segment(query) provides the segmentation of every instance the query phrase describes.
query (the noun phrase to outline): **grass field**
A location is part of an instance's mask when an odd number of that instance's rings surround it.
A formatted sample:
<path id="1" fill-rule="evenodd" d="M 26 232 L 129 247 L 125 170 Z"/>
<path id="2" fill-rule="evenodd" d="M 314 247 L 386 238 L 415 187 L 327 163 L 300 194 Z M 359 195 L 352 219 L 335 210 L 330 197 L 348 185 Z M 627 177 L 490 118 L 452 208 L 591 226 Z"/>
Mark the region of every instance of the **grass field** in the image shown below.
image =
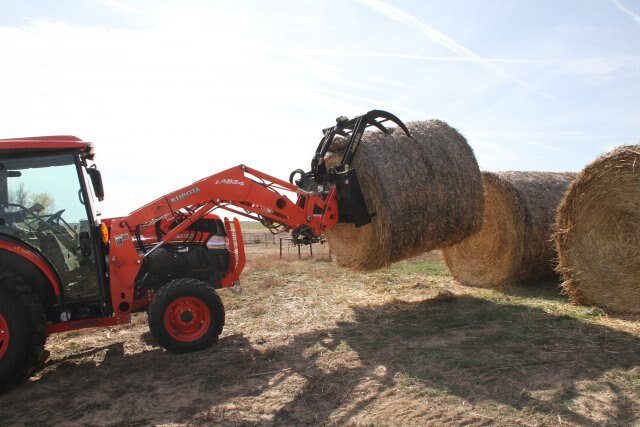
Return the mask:
<path id="1" fill-rule="evenodd" d="M 252 221 L 240 221 L 241 226 L 243 230 L 254 231 L 268 231 L 260 222 Z"/>
<path id="2" fill-rule="evenodd" d="M 640 421 L 640 319 L 611 316 L 600 309 L 569 305 L 557 291 L 557 285 L 495 291 L 464 287 L 454 282 L 437 255 L 426 255 L 373 273 L 358 273 L 335 267 L 320 250 L 314 260 L 280 259 L 264 252 L 249 255 L 242 294 L 220 291 L 227 310 L 227 325 L 217 345 L 203 352 L 181 355 L 167 354 L 155 344 L 147 329 L 145 314 L 137 315 L 131 326 L 74 332 L 49 337 L 50 362 L 28 383 L 0 397 L 1 424 L 91 424 L 300 425 L 304 424 L 397 425 L 637 425 Z"/>

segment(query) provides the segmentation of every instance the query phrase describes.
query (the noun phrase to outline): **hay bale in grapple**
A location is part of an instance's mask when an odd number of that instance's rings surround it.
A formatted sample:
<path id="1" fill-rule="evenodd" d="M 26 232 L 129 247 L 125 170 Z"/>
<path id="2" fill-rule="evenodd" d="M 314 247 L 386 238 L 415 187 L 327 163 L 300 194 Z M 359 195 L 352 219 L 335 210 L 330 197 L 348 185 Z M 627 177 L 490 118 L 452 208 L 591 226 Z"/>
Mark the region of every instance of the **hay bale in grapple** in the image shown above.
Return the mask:
<path id="1" fill-rule="evenodd" d="M 365 133 L 353 161 L 369 212 L 375 214 L 370 224 L 357 228 L 351 224 L 339 224 L 333 229 L 325 233 L 333 254 L 340 265 L 363 270 L 376 269 L 405 258 L 458 242 L 479 229 L 482 218 L 483 195 L 479 168 L 472 150 L 462 135 L 442 121 L 431 120 L 406 123 L 413 138 L 409 138 L 401 131 L 393 128 L 388 136 L 379 131 Z M 344 146 L 337 140 L 330 149 L 335 153 L 325 159 L 330 164 L 334 164 Z"/>
<path id="2" fill-rule="evenodd" d="M 556 255 L 552 238 L 556 209 L 575 174 L 571 173 L 529 172 L 510 172 L 497 173 L 482 172 L 485 197 L 483 225 L 479 232 L 457 244 L 443 248 L 443 256 L 454 278 L 467 285 L 486 287 L 497 287 L 512 283 L 556 279 L 557 275 L 554 270 Z"/>
<path id="3" fill-rule="evenodd" d="M 564 280 L 563 287 L 574 303 L 599 305 L 619 312 L 640 313 L 640 144 L 620 147 L 597 159 L 583 170 L 570 186 L 558 210 L 555 236 L 559 258 L 558 269 Z"/>

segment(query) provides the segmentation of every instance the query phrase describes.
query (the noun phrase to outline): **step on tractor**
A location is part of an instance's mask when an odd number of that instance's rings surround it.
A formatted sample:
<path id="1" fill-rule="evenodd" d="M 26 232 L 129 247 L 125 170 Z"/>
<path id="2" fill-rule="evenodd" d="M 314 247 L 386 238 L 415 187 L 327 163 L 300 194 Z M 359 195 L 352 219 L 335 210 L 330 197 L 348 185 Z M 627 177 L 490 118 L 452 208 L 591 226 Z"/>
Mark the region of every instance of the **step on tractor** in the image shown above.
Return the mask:
<path id="1" fill-rule="evenodd" d="M 94 161 L 94 145 L 72 136 L 33 137 L 0 140 L 0 391 L 6 390 L 30 376 L 44 360 L 44 347 L 49 334 L 87 328 L 115 326 L 129 323 L 131 313 L 146 311 L 150 330 L 157 343 L 171 352 L 187 352 L 205 349 L 217 341 L 225 322 L 224 305 L 216 290 L 238 286 L 245 262 L 244 247 L 238 215 L 257 220 L 274 232 L 288 231 L 297 243 L 309 243 L 340 222 L 362 225 L 369 223 L 373 214 L 367 210 L 355 171 L 350 165 L 365 130 L 371 126 L 388 133 L 386 122 L 394 123 L 408 135 L 407 127 L 395 116 L 379 109 L 354 118 L 339 117 L 334 125 L 325 129 L 308 172 L 299 169 L 291 173 L 288 182 L 243 165 L 236 166 L 164 195 L 123 217 L 101 218 L 95 207 L 104 197 L 101 174 Z M 335 138 L 343 138 L 346 145 L 340 164 L 328 169 L 323 160 Z M 234 220 L 222 219 L 212 212 L 222 208 L 233 214 Z"/>

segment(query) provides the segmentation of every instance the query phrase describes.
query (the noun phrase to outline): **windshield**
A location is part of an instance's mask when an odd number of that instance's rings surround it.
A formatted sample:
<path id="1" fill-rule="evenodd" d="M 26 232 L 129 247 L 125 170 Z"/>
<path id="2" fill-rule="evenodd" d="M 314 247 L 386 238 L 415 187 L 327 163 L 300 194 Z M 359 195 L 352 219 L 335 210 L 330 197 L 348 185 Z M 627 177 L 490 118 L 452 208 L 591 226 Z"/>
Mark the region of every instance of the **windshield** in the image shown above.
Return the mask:
<path id="1" fill-rule="evenodd" d="M 74 156 L 70 153 L 33 157 L 20 157 L 0 160 L 0 224 L 5 232 L 27 241 L 38 247 L 43 234 L 55 235 L 62 245 L 71 251 L 77 247 L 77 237 L 80 230 L 88 228 L 88 218 L 83 199 Z"/>
<path id="2" fill-rule="evenodd" d="M 81 179 L 86 179 L 86 174 L 79 174 L 75 154 L 70 153 L 17 157 L 0 159 L 0 233 L 7 234 L 35 246 L 55 267 L 62 279 L 67 297 L 74 298 L 94 296 L 98 290 L 95 271 L 95 260 L 90 247 L 92 232 Z"/>
<path id="3" fill-rule="evenodd" d="M 69 153 L 46 156 L 5 159 L 0 162 L 0 202 L 3 206 L 5 212 L 14 213 L 20 212 L 38 215 L 51 215 L 64 209 L 62 216 L 68 224 L 79 225 L 82 220 L 86 220 L 87 216 L 86 210 L 79 194 L 80 184 L 73 154 Z M 11 219 L 15 220 L 20 218 L 14 215 Z"/>

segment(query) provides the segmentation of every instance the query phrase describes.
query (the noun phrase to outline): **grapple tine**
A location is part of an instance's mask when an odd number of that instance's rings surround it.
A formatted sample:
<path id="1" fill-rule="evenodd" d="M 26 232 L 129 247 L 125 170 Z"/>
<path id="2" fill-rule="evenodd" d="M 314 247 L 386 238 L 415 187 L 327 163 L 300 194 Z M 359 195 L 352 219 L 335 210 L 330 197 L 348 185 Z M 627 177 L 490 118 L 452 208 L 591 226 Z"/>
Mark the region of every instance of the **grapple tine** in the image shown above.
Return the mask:
<path id="1" fill-rule="evenodd" d="M 382 122 L 377 122 L 374 117 L 374 119 L 368 122 L 368 124 L 374 126 L 381 131 L 386 134 L 389 134 L 389 130 L 384 126 L 383 126 Z"/>
<path id="2" fill-rule="evenodd" d="M 384 126 L 379 122 L 375 122 L 376 118 L 382 118 L 395 124 L 404 131 L 405 134 L 409 137 L 411 137 L 410 133 L 408 129 L 404 123 L 396 116 L 386 111 L 380 110 L 372 110 L 365 114 L 368 118 L 368 122 L 377 127 Z"/>

